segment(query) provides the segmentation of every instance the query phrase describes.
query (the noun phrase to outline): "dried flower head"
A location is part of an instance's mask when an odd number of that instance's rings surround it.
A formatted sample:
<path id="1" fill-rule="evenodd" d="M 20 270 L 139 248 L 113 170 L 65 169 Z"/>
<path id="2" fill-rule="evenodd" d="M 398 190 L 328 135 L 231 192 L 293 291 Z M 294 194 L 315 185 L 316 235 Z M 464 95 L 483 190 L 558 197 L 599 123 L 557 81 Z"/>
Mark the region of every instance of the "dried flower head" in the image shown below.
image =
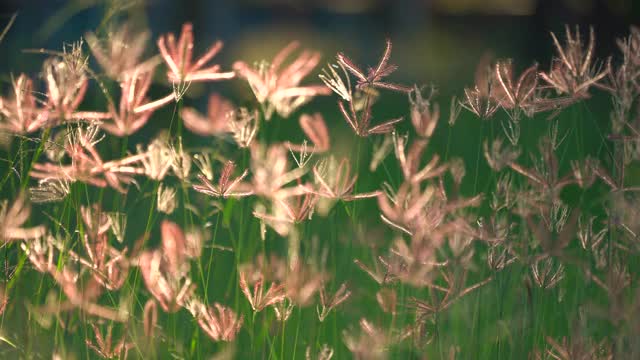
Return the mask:
<path id="1" fill-rule="evenodd" d="M 196 134 L 204 136 L 215 136 L 220 135 L 229 131 L 229 114 L 233 112 L 234 108 L 232 103 L 218 94 L 214 93 L 209 96 L 208 107 L 208 111 L 206 117 L 202 115 L 196 110 L 192 108 L 184 108 L 181 112 L 181 116 L 184 122 L 185 127 Z"/>
<path id="2" fill-rule="evenodd" d="M 291 42 L 276 55 L 270 64 L 263 62 L 254 68 L 241 61 L 234 62 L 233 68 L 239 76 L 245 78 L 248 82 L 258 102 L 263 106 L 265 117 L 268 121 L 274 111 L 286 118 L 295 110 L 309 101 L 316 96 L 330 94 L 331 90 L 325 86 L 317 85 L 300 86 L 300 82 L 316 67 L 320 59 L 320 53 L 305 50 L 291 63 L 287 67 L 281 68 L 288 57 L 299 46 L 299 42 Z"/>
<path id="3" fill-rule="evenodd" d="M 531 265 L 531 270 L 534 281 L 540 287 L 544 289 L 550 289 L 556 286 L 564 277 L 564 266 L 558 261 L 550 257 L 538 261 Z"/>
<path id="4" fill-rule="evenodd" d="M 366 319 L 361 319 L 359 323 L 361 332 L 357 335 L 352 331 L 343 331 L 343 337 L 344 343 L 356 359 L 382 359 L 386 358 L 387 347 L 391 344 L 391 340 L 387 335 L 387 331 L 379 328 Z"/>
<path id="5" fill-rule="evenodd" d="M 88 79 L 86 75 L 86 64 L 87 58 L 82 57 L 81 43 L 78 45 L 74 44 L 71 53 L 64 53 L 62 58 L 54 57 L 45 61 L 43 67 L 43 71 L 47 86 L 47 98 L 46 105 L 49 115 L 50 120 L 56 119 L 60 122 L 66 120 L 74 118 L 73 113 L 78 107 L 84 98 L 88 85 Z M 76 58 L 73 57 L 78 56 L 79 63 L 68 60 Z"/>
<path id="6" fill-rule="evenodd" d="M 502 62 L 497 62 L 495 66 L 495 77 L 499 85 L 495 90 L 494 96 L 502 108 L 509 110 L 514 114 L 521 110 L 530 117 L 536 110 L 536 90 L 538 86 L 538 78 L 537 63 L 523 71 L 518 79 L 514 83 L 513 72 L 513 61 L 510 59 Z"/>
<path id="7" fill-rule="evenodd" d="M 314 153 L 320 153 L 327 152 L 330 148 L 330 140 L 329 133 L 322 115 L 319 113 L 315 113 L 311 115 L 307 114 L 302 114 L 300 117 L 299 122 L 302 129 L 313 145 L 313 149 L 308 149 L 306 141 L 301 145 L 295 144 L 286 141 L 285 145 L 292 151 L 303 153 L 311 152 Z"/>
<path id="8" fill-rule="evenodd" d="M 45 179 L 47 178 L 39 180 L 37 187 L 33 187 L 29 189 L 30 200 L 35 203 L 44 203 L 62 201 L 70 192 L 70 182 L 64 179 Z"/>
<path id="9" fill-rule="evenodd" d="M 254 311 L 259 312 L 267 307 L 285 300 L 284 286 L 272 283 L 268 290 L 264 293 L 264 279 L 262 276 L 254 282 L 252 292 L 247 282 L 246 275 L 243 271 L 239 271 L 239 285 L 243 293 L 249 302 Z"/>
<path id="10" fill-rule="evenodd" d="M 126 23 L 115 30 L 109 31 L 104 39 L 99 39 L 95 34 L 90 32 L 85 34 L 85 38 L 93 55 L 109 77 L 116 79 L 120 79 L 127 76 L 127 73 L 137 67 L 144 52 L 146 44 L 150 37 L 149 31 L 143 31 L 135 33 L 131 31 L 132 24 Z"/>
<path id="11" fill-rule="evenodd" d="M 329 64 L 327 69 L 323 69 L 322 74 L 319 75 L 319 77 L 323 82 L 328 87 L 337 94 L 345 101 L 350 102 L 352 99 L 352 92 L 351 85 L 348 73 L 344 66 L 340 62 L 336 65 Z M 336 71 L 338 67 L 341 69 L 344 76 L 346 80 L 346 85 L 342 78 Z"/>
<path id="12" fill-rule="evenodd" d="M 118 342 L 114 344 L 112 339 L 113 323 L 108 326 L 106 336 L 103 335 L 100 329 L 96 324 L 92 323 L 91 325 L 94 331 L 95 343 L 87 338 L 85 341 L 88 347 L 94 350 L 97 354 L 106 359 L 118 358 L 121 359 L 126 359 L 129 350 L 135 346 L 133 343 L 128 343 L 126 337 L 126 331 Z"/>
<path id="13" fill-rule="evenodd" d="M 275 199 L 297 194 L 301 194 L 306 191 L 302 188 L 298 187 L 294 188 L 283 188 L 284 186 L 301 177 L 308 171 L 305 167 L 300 167 L 290 170 L 286 149 L 279 145 L 263 146 L 259 144 L 255 144 L 251 149 L 251 161 L 252 183 L 253 190 L 255 194 Z"/>
<path id="14" fill-rule="evenodd" d="M 348 290 L 346 284 L 343 283 L 333 295 L 329 297 L 326 293 L 325 287 L 321 287 L 320 292 L 320 303 L 317 307 L 317 312 L 319 321 L 323 322 L 333 309 L 335 309 L 341 304 L 347 300 L 351 295 L 351 291 Z"/>
<path id="15" fill-rule="evenodd" d="M 209 337 L 215 341 L 223 341 L 228 342 L 233 341 L 240 330 L 243 323 L 243 316 L 238 317 L 233 310 L 218 303 L 214 303 L 213 306 L 207 306 L 201 303 L 200 300 L 192 300 L 187 307 L 193 315 L 201 329 L 206 332 Z"/>
<path id="16" fill-rule="evenodd" d="M 260 117 L 258 110 L 250 111 L 246 108 L 239 108 L 227 113 L 228 129 L 232 134 L 234 139 L 238 145 L 243 148 L 249 147 L 253 141 L 259 129 Z"/>
<path id="17" fill-rule="evenodd" d="M 242 174 L 234 179 L 232 178 L 236 165 L 233 161 L 226 161 L 220 175 L 217 186 L 215 185 L 203 174 L 197 175 L 202 184 L 193 186 L 194 190 L 208 195 L 214 197 L 220 197 L 224 198 L 231 197 L 245 197 L 253 194 L 249 184 L 241 181 L 248 175 L 248 171 L 246 168 Z"/>
<path id="18" fill-rule="evenodd" d="M 147 288 L 156 299 L 165 312 L 175 312 L 186 303 L 192 294 L 195 286 L 188 277 L 189 265 L 187 261 L 186 240 L 183 232 L 177 224 L 164 220 L 161 226 L 162 238 L 162 249 L 144 251 L 139 255 L 138 264 Z"/>
<path id="19" fill-rule="evenodd" d="M 173 92 L 157 100 L 149 101 L 146 96 L 152 81 L 152 72 L 149 70 L 142 70 L 137 68 L 132 70 L 130 74 L 123 78 L 120 82 L 121 92 L 119 107 L 117 110 L 114 104 L 110 102 L 107 113 L 93 112 L 82 113 L 83 116 L 90 119 L 97 119 L 101 120 L 100 126 L 105 130 L 114 135 L 119 136 L 125 136 L 130 135 L 136 132 L 145 125 L 155 110 L 175 100 L 175 96 Z"/>
<path id="20" fill-rule="evenodd" d="M 37 163 L 33 165 L 33 170 L 29 173 L 33 178 L 67 181 L 81 181 L 97 187 L 104 187 L 109 186 L 122 193 L 126 192 L 122 185 L 134 181 L 129 175 L 137 172 L 126 165 L 139 160 L 138 158 L 104 162 L 94 146 L 104 138 L 99 136 L 98 126 L 94 125 L 81 126 L 68 130 L 66 137 L 66 142 L 64 146 L 65 152 L 71 161 L 71 165 L 63 165 L 51 163 Z"/>
<path id="21" fill-rule="evenodd" d="M 0 202 L 0 246 L 12 241 L 35 239 L 44 236 L 46 229 L 42 225 L 29 228 L 23 226 L 28 221 L 31 214 L 31 208 L 27 205 L 26 200 L 24 195 L 19 195 L 11 206 L 7 200 Z"/>
<path id="22" fill-rule="evenodd" d="M 397 70 L 397 66 L 389 63 L 392 47 L 392 43 L 390 39 L 386 39 L 386 47 L 383 54 L 375 68 L 369 67 L 367 73 L 362 70 L 350 59 L 342 53 L 338 53 L 337 57 L 338 63 L 348 70 L 352 74 L 357 78 L 356 88 L 361 89 L 365 87 L 374 87 L 403 92 L 407 92 L 411 91 L 411 88 L 397 84 L 384 81 L 382 80 Z"/>
<path id="23" fill-rule="evenodd" d="M 607 76 L 607 70 L 600 70 L 597 66 L 593 64 L 595 43 L 594 28 L 590 27 L 588 44 L 585 49 L 580 33 L 579 29 L 576 25 L 575 34 L 572 33 L 568 25 L 565 27 L 566 43 L 564 49 L 560 44 L 555 34 L 551 33 L 555 48 L 558 54 L 558 58 L 553 59 L 551 66 L 551 70 L 547 73 L 541 71 L 540 76 L 556 90 L 559 94 L 567 94 L 573 97 L 579 98 L 588 96 L 588 89 L 592 86 L 599 86 L 598 82 Z"/>
<path id="24" fill-rule="evenodd" d="M 423 98 L 421 91 L 416 85 L 409 93 L 409 99 L 411 106 L 411 122 L 417 134 L 422 137 L 427 138 L 431 137 L 437 125 L 440 115 L 440 110 L 438 104 L 432 105 L 431 100 L 435 92 L 435 89 L 431 88 L 431 92 L 427 98 Z"/>
<path id="25" fill-rule="evenodd" d="M 272 205 L 272 212 L 268 214 L 257 210 L 253 212 L 254 216 L 273 228 L 276 232 L 282 236 L 288 235 L 292 230 L 294 225 L 310 219 L 312 217 L 316 203 L 318 199 L 317 195 L 309 193 L 297 194 L 275 198 Z M 300 188 L 301 191 L 306 191 L 306 188 Z M 293 190 L 298 190 L 294 188 Z"/>
<path id="26" fill-rule="evenodd" d="M 307 186 L 309 192 L 315 194 L 324 199 L 330 200 L 328 204 L 323 204 L 324 209 L 322 213 L 326 214 L 334 202 L 339 200 L 346 201 L 350 201 L 375 197 L 381 192 L 377 191 L 357 194 L 352 194 L 358 177 L 357 174 L 352 176 L 351 171 L 351 165 L 348 158 L 343 158 L 339 163 L 332 157 L 329 158 L 316 164 L 313 168 L 314 179 L 318 188 L 311 188 Z"/>
<path id="27" fill-rule="evenodd" d="M 176 204 L 176 200 L 175 196 L 176 194 L 176 189 L 160 184 L 157 191 L 157 210 L 166 214 L 171 214 L 175 210 Z"/>
<path id="28" fill-rule="evenodd" d="M 401 122 L 402 117 L 386 121 L 380 124 L 371 127 L 372 114 L 371 116 L 371 108 L 375 99 L 373 95 L 365 95 L 363 101 L 362 110 L 357 107 L 358 103 L 354 101 L 348 103 L 349 107 L 347 109 L 342 101 L 337 102 L 343 117 L 348 124 L 358 136 L 365 137 L 377 134 L 386 134 L 392 132 L 395 124 Z"/>
<path id="29" fill-rule="evenodd" d="M 163 58 L 169 69 L 167 76 L 170 81 L 176 83 L 188 83 L 194 81 L 213 81 L 230 79 L 235 76 L 234 72 L 220 72 L 220 65 L 205 66 L 221 49 L 224 44 L 220 41 L 216 41 L 201 57 L 194 61 L 193 56 L 194 41 L 193 36 L 193 27 L 191 23 L 183 24 L 180 36 L 177 42 L 174 33 L 160 36 L 157 42 L 158 47 Z"/>
<path id="30" fill-rule="evenodd" d="M 35 92 L 33 88 L 33 81 L 24 74 L 20 74 L 17 79 L 12 77 L 12 88 L 11 97 L 8 98 L 0 97 L 0 130 L 18 134 L 24 134 L 36 131 L 43 127 L 47 122 L 49 118 L 47 111 L 38 105 L 38 101 L 35 96 Z"/>

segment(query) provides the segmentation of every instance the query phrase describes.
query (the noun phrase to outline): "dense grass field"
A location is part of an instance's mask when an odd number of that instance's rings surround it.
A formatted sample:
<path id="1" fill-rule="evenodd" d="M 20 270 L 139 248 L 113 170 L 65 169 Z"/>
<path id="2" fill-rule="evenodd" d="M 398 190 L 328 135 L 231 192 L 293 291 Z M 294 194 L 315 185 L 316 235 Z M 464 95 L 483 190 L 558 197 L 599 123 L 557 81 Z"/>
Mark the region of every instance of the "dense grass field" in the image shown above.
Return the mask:
<path id="1" fill-rule="evenodd" d="M 215 56 L 225 51 L 222 42 L 201 43 L 190 22 L 155 39 L 125 16 L 109 14 L 91 33 L 79 34 L 55 50 L 26 50 L 43 56 L 41 72 L 4 74 L 0 96 L 0 261 L 0 357 L 7 358 L 346 359 L 640 359 L 639 227 L 640 29 L 631 26 L 629 37 L 615 40 L 619 51 L 606 58 L 596 58 L 595 28 L 571 26 L 548 37 L 552 64 L 521 64 L 509 59 L 481 58 L 470 86 L 453 93 L 441 93 L 436 86 L 396 81 L 392 40 L 379 44 L 379 58 L 358 58 L 347 48 L 336 54 L 319 54 L 312 43 L 283 43 L 279 51 L 219 65 Z M 220 90 L 202 95 L 203 83 Z M 11 31 L 11 17 L 1 37 Z"/>

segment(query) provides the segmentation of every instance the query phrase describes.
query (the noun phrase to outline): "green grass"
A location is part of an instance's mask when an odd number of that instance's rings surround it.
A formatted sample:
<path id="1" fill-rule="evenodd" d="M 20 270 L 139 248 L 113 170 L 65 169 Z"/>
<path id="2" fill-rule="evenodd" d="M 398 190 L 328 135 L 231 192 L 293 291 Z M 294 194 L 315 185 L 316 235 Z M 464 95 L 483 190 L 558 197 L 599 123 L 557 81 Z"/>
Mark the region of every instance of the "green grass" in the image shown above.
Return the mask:
<path id="1" fill-rule="evenodd" d="M 125 194 L 75 181 L 63 201 L 32 205 L 29 226 L 44 225 L 62 244 L 55 265 L 58 271 L 70 263 L 70 249 L 85 257 L 81 242 L 87 231 L 79 209 L 98 203 L 104 211 L 124 213 L 128 222 L 122 245 L 111 232 L 107 242 L 120 250 L 126 246 L 133 262 L 123 287 L 113 291 L 104 291 L 94 302 L 106 308 L 125 309 L 130 313 L 124 323 L 105 321 L 75 306 L 63 311 L 44 311 L 50 301 L 65 302 L 67 297 L 50 274 L 38 273 L 17 241 L 4 244 L 0 249 L 3 272 L 1 287 L 8 302 L 0 318 L 0 357 L 7 358 L 95 358 L 99 356 L 85 341 L 95 341 L 93 323 L 104 332 L 113 324 L 113 344 L 123 338 L 132 345 L 128 358 L 162 358 L 197 359 L 222 358 L 303 359 L 308 349 L 313 359 L 325 344 L 333 350 L 333 359 L 351 358 L 344 335 L 362 333 L 358 322 L 365 318 L 391 340 L 384 348 L 387 358 L 521 359 L 546 350 L 566 337 L 573 341 L 601 342 L 619 359 L 638 352 L 638 344 L 633 336 L 637 318 L 638 246 L 623 226 L 638 227 L 630 220 L 610 213 L 617 205 L 612 190 L 599 180 L 586 190 L 571 184 L 560 193 L 561 202 L 585 218 L 596 216 L 596 229 L 608 229 L 603 245 L 595 251 L 581 248 L 576 227 L 566 248 L 554 254 L 541 247 L 526 220 L 544 221 L 540 212 L 533 212 L 530 219 L 513 206 L 504 212 L 513 229 L 501 245 L 514 260 L 497 271 L 486 264 L 491 241 L 473 236 L 462 254 L 455 254 L 455 242 L 468 235 L 461 231 L 449 234 L 432 259 L 449 262 L 445 269 L 456 275 L 466 274 L 457 292 L 490 278 L 488 283 L 456 299 L 444 310 L 420 318 L 413 300 L 442 299 L 445 276 L 437 269 L 430 273 L 436 286 L 416 286 L 401 280 L 380 285 L 353 261 L 357 260 L 373 270 L 379 256 L 387 256 L 396 238 L 410 245 L 411 237 L 384 224 L 375 198 L 350 202 L 338 201 L 325 217 L 319 215 L 295 225 L 292 231 L 299 236 L 299 249 L 293 254 L 290 245 L 291 237 L 281 236 L 268 226 L 262 241 L 260 220 L 253 216 L 255 204 L 267 202 L 263 197 L 214 199 L 192 190 L 196 171 L 193 166 L 189 182 L 172 175 L 159 182 L 140 175 Z M 185 231 L 197 228 L 205 236 L 201 256 L 188 261 L 196 296 L 206 304 L 217 302 L 232 309 L 245 320 L 234 342 L 213 341 L 201 330 L 193 316 L 183 308 L 172 314 L 160 310 L 152 339 L 143 332 L 143 308 L 152 297 L 135 262 L 134 249 L 158 249 L 161 245 L 161 223 L 167 219 L 176 223 Z M 444 163 L 461 157 L 467 173 L 458 186 L 447 173 L 440 178 L 450 200 L 482 195 L 481 204 L 446 214 L 446 220 L 463 219 L 473 230 L 484 230 L 496 216 L 490 205 L 500 175 L 510 173 L 516 187 L 527 190 L 532 184 L 512 169 L 492 170 L 483 155 L 483 143 L 504 137 L 500 124 L 508 115 L 501 110 L 490 120 L 481 120 L 464 110 L 453 127 L 447 127 L 445 110 L 422 158 L 422 167 L 437 153 Z M 594 96 L 563 109 L 552 121 L 546 113 L 523 119 L 518 164 L 531 169 L 540 155 L 539 140 L 556 125 L 563 140 L 555 151 L 560 177 L 572 172 L 571 162 L 593 156 L 618 180 L 621 147 L 610 139 L 610 98 L 605 92 L 594 90 Z M 239 287 L 239 266 L 274 255 L 285 260 L 297 255 L 305 265 L 324 272 L 324 284 L 330 296 L 345 282 L 352 295 L 320 322 L 317 315 L 318 293 L 307 307 L 295 306 L 287 321 L 278 321 L 271 307 L 255 313 Z M 313 100 L 286 120 L 276 115 L 268 122 L 263 122 L 257 137 L 262 144 L 304 139 L 295 119 L 302 113 L 320 111 L 328 121 L 335 156 L 349 158 L 358 179 L 354 189 L 356 193 L 381 189 L 384 182 L 396 190 L 403 181 L 402 172 L 392 152 L 374 172 L 368 171 L 375 140 L 357 137 L 342 120 L 333 98 Z M 187 153 L 208 152 L 213 157 L 234 160 L 240 169 L 250 168 L 250 150 L 237 147 L 230 138 L 207 138 L 188 133 L 179 112 L 192 100 L 185 98 L 156 112 L 142 131 L 122 139 L 109 135 L 97 147 L 104 160 L 118 159 L 136 151 L 136 144 L 148 144 L 160 129 L 168 129 L 173 142 L 181 141 Z M 0 194 L 11 203 L 36 182 L 28 176 L 35 163 L 44 162 L 46 146 L 65 126 L 14 137 L 9 147 L 1 151 Z M 564 265 L 564 278 L 548 290 L 536 285 L 531 265 L 542 255 Z M 403 95 L 385 92 L 373 111 L 378 122 L 387 114 L 409 118 L 409 106 Z M 629 284 L 618 297 L 610 296 L 589 276 L 589 272 L 610 286 L 607 276 L 619 264 L 628 270 Z M 170 215 L 158 211 L 156 199 L 160 183 L 177 189 L 177 207 Z M 393 290 L 397 297 L 394 313 L 383 312 L 375 297 L 382 288 Z M 630 155 L 624 186 L 637 184 L 636 156 Z M 407 119 L 395 129 L 400 134 L 410 132 L 415 137 Z M 86 268 L 77 286 L 83 292 L 88 276 Z M 117 94 L 117 83 L 106 81 L 101 85 Z M 216 160 L 213 170 L 217 180 L 223 163 Z M 440 94 L 435 101 L 448 105 L 448 94 Z M 638 205 L 633 192 L 624 194 L 630 203 Z M 552 243 L 558 240 L 558 232 L 551 232 Z M 595 263 L 600 259 L 608 259 L 602 267 Z M 312 181 L 311 171 L 302 178 Z M 411 335 L 399 337 L 411 328 Z M 425 183 L 439 185 L 435 179 Z M 380 343 L 374 339 L 369 348 Z"/>

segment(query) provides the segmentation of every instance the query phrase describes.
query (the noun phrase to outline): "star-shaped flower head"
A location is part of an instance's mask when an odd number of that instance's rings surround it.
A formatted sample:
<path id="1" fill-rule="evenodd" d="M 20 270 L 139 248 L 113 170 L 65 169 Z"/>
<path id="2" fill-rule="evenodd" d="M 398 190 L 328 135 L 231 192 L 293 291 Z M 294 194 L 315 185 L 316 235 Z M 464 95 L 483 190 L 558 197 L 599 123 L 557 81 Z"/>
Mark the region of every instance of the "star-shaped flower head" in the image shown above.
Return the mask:
<path id="1" fill-rule="evenodd" d="M 257 100 L 264 107 L 265 117 L 268 121 L 274 111 L 284 117 L 288 117 L 292 112 L 318 95 L 327 95 L 331 93 L 330 89 L 322 85 L 314 85 L 300 86 L 300 82 L 316 67 L 320 59 L 320 54 L 317 52 L 305 50 L 290 64 L 282 68 L 285 61 L 295 49 L 299 47 L 299 42 L 291 42 L 276 55 L 271 63 L 262 62 L 256 67 L 252 67 L 241 61 L 234 63 L 233 67 L 239 76 L 247 80 Z"/>
<path id="2" fill-rule="evenodd" d="M 235 76 L 234 72 L 220 72 L 220 66 L 216 64 L 205 68 L 205 66 L 221 49 L 223 45 L 222 41 L 216 41 L 201 57 L 194 61 L 193 56 L 194 39 L 193 38 L 193 27 L 191 23 L 184 23 L 180 36 L 177 42 L 174 34 L 170 33 L 159 38 L 157 43 L 161 54 L 166 63 L 169 68 L 168 75 L 169 80 L 176 83 L 198 81 L 213 81 L 230 79 Z"/>

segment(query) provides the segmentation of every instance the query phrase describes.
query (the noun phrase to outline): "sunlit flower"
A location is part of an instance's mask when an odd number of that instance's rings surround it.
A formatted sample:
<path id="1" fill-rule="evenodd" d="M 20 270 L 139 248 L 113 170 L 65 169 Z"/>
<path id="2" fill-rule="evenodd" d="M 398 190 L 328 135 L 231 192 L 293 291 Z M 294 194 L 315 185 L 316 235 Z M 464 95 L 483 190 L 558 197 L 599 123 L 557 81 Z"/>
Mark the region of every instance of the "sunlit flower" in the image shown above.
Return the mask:
<path id="1" fill-rule="evenodd" d="M 11 133 L 20 134 L 30 133 L 38 130 L 44 126 L 48 119 L 48 112 L 43 108 L 38 105 L 38 101 L 35 96 L 35 92 L 33 88 L 33 81 L 24 74 L 20 74 L 17 79 L 12 77 L 12 93 L 10 98 L 0 97 L 0 125 L 0 129 Z"/>
<path id="2" fill-rule="evenodd" d="M 314 97 L 320 95 L 327 95 L 332 91 L 325 86 L 317 85 L 300 86 L 300 82 L 316 67 L 320 59 L 320 53 L 305 50 L 291 63 L 287 67 L 282 68 L 285 61 L 294 50 L 299 46 L 299 42 L 291 42 L 276 55 L 270 64 L 263 63 L 254 68 L 241 61 L 234 63 L 233 67 L 239 76 L 245 78 L 248 82 L 257 100 L 264 107 L 265 118 L 269 120 L 274 110 L 283 117 L 288 117 L 291 113 Z"/>
<path id="3" fill-rule="evenodd" d="M 93 55 L 109 77 L 116 79 L 120 79 L 127 76 L 128 72 L 139 66 L 140 58 L 143 54 L 146 44 L 150 37 L 149 31 L 145 31 L 134 33 L 131 30 L 131 24 L 124 24 L 114 31 L 110 31 L 104 39 L 99 39 L 95 34 L 90 32 L 85 34 L 85 38 Z"/>
<path id="4" fill-rule="evenodd" d="M 194 61 L 193 56 L 194 41 L 193 36 L 193 27 L 191 23 L 185 23 L 182 27 L 181 33 L 177 43 L 174 33 L 160 36 L 157 42 L 158 47 L 163 58 L 169 68 L 168 75 L 169 80 L 176 83 L 206 81 L 212 81 L 230 79 L 235 76 L 234 72 L 220 72 L 220 65 L 215 65 L 205 66 L 221 49 L 223 45 L 222 41 L 216 41 L 201 57 Z"/>
<path id="5" fill-rule="evenodd" d="M 25 195 L 20 195 L 10 206 L 7 200 L 0 202 L 0 244 L 4 245 L 4 243 L 19 240 L 25 240 L 39 238 L 45 235 L 46 229 L 42 225 L 29 228 L 23 226 L 28 221 L 31 214 L 31 209 L 26 203 Z"/>
<path id="6" fill-rule="evenodd" d="M 234 110 L 233 104 L 229 101 L 218 94 L 211 94 L 209 98 L 207 115 L 203 116 L 193 108 L 184 108 L 181 112 L 181 116 L 184 122 L 185 127 L 196 134 L 204 136 L 220 135 L 229 131 L 229 116 Z"/>
<path id="7" fill-rule="evenodd" d="M 205 175 L 199 175 L 198 178 L 202 184 L 192 186 L 196 191 L 215 197 L 220 197 L 224 198 L 231 197 L 242 197 L 251 195 L 254 192 L 250 189 L 250 185 L 241 181 L 249 174 L 247 169 L 239 176 L 234 179 L 231 178 L 236 167 L 235 163 L 231 161 L 227 161 L 222 170 L 217 185 L 215 185 L 209 181 Z"/>

